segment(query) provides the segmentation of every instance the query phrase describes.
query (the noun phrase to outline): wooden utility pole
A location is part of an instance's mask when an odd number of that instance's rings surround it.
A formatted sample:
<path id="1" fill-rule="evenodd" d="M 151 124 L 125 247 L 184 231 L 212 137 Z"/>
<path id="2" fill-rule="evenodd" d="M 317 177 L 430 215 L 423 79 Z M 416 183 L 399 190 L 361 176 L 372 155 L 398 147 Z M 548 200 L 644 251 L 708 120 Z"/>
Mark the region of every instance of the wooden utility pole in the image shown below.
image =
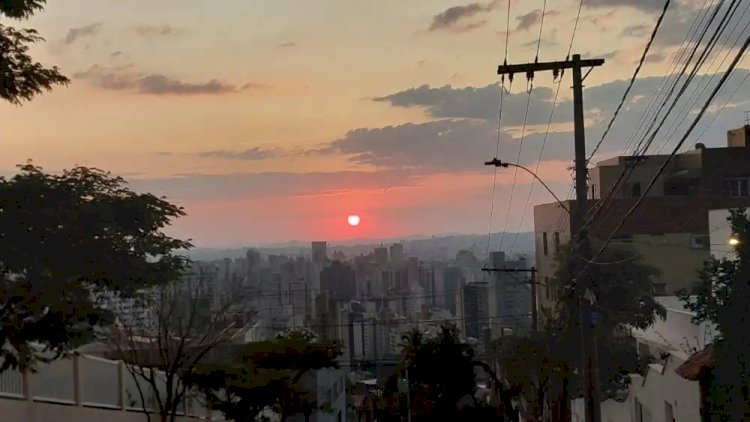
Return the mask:
<path id="1" fill-rule="evenodd" d="M 585 133 L 583 99 L 583 80 L 582 69 L 598 67 L 604 64 L 604 59 L 593 59 L 583 60 L 577 53 L 570 60 L 541 63 L 537 62 L 517 65 L 499 65 L 498 74 L 512 76 L 517 73 L 524 73 L 529 78 L 533 78 L 535 71 L 551 71 L 556 75 L 561 75 L 567 69 L 572 69 L 573 81 L 575 170 L 576 168 L 576 200 L 571 227 L 572 240 L 575 242 L 569 270 L 574 289 L 574 299 L 579 307 L 579 323 L 581 328 L 582 368 L 584 374 L 586 413 L 586 422 L 600 422 L 600 399 L 598 391 L 596 353 L 593 332 L 593 321 L 590 304 L 584 304 L 584 296 L 590 285 L 585 277 L 576 278 L 576 272 L 581 270 L 586 264 L 584 260 L 590 256 L 590 245 L 585 225 L 588 189 L 587 176 L 587 161 L 585 145 Z M 564 403 L 565 409 L 570 404 Z"/>

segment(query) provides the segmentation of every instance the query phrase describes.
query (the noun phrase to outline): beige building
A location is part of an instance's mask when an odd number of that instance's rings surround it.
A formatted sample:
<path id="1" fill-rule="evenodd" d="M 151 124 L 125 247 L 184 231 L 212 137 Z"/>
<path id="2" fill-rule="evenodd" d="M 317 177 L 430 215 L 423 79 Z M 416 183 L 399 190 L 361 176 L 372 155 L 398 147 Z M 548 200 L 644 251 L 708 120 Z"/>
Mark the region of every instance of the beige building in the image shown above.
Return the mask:
<path id="1" fill-rule="evenodd" d="M 690 286 L 697 280 L 697 269 L 712 255 L 708 211 L 712 209 L 750 206 L 750 126 L 728 132 L 727 148 L 710 148 L 698 143 L 695 149 L 677 155 L 667 166 L 645 199 L 617 233 L 612 233 L 628 211 L 636 202 L 658 170 L 668 160 L 666 155 L 647 156 L 638 159 L 638 164 L 632 167 L 632 157 L 617 157 L 598 163 L 596 167 L 590 170 L 589 209 L 594 208 L 612 189 L 621 173 L 628 168 L 633 168 L 629 175 L 612 194 L 610 199 L 589 229 L 594 249 L 612 235 L 612 245 L 626 247 L 642 257 L 643 262 L 659 270 L 660 274 L 654 282 L 656 294 L 665 295 Z M 535 205 L 534 212 L 538 303 L 541 308 L 550 308 L 560 294 L 549 286 L 557 268 L 556 255 L 571 238 L 571 217 L 558 203 Z M 577 201 L 567 201 L 566 206 L 573 210 Z"/>

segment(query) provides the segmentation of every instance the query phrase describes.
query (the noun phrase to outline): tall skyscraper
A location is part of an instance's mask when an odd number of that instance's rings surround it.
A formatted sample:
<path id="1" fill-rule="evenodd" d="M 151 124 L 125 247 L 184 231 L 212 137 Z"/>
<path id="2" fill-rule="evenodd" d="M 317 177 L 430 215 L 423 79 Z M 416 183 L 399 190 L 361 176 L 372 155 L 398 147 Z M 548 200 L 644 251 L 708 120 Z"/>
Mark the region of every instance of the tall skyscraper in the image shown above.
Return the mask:
<path id="1" fill-rule="evenodd" d="M 377 247 L 374 249 L 374 253 L 376 264 L 377 264 L 381 266 L 386 266 L 388 263 L 388 249 L 385 247 Z"/>
<path id="2" fill-rule="evenodd" d="M 311 243 L 312 251 L 312 258 L 313 262 L 321 264 L 325 264 L 328 258 L 327 255 L 327 242 L 323 241 L 314 241 Z"/>
<path id="3" fill-rule="evenodd" d="M 390 246 L 390 259 L 391 263 L 398 265 L 398 264 L 402 263 L 404 258 L 403 245 L 399 243 L 397 243 Z"/>

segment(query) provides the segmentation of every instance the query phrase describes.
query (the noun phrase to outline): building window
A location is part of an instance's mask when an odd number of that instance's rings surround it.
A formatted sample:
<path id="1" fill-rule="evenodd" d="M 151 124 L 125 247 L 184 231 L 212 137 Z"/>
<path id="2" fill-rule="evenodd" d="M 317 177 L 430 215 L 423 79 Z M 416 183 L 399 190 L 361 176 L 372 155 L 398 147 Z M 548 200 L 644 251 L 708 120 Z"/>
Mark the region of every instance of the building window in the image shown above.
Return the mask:
<path id="1" fill-rule="evenodd" d="M 723 180 L 723 186 L 726 196 L 737 198 L 742 197 L 746 197 L 750 196 L 749 187 L 750 185 L 748 177 L 738 177 L 734 178 L 728 178 Z"/>
<path id="2" fill-rule="evenodd" d="M 694 236 L 693 235 L 691 244 L 692 248 L 697 249 L 710 249 L 710 239 L 708 236 L 702 235 L 698 235 L 700 236 Z"/>
<path id="3" fill-rule="evenodd" d="M 548 301 L 550 298 L 550 288 L 549 277 L 545 277 L 544 279 L 545 291 L 545 297 Z"/>
<path id="4" fill-rule="evenodd" d="M 548 237 L 546 232 L 543 232 L 542 237 L 543 248 L 543 252 L 544 256 L 548 256 Z"/>
<path id="5" fill-rule="evenodd" d="M 555 249 L 555 254 L 558 254 L 560 251 L 560 233 L 558 232 L 554 232 L 553 236 L 553 240 Z"/>

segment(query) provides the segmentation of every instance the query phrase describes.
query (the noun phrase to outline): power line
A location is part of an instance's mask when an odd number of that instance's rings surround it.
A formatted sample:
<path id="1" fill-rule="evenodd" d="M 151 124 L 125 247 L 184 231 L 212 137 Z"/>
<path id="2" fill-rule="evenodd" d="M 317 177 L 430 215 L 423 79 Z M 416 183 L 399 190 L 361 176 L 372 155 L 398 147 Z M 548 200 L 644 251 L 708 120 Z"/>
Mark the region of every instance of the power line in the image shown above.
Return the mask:
<path id="1" fill-rule="evenodd" d="M 623 217 L 610 236 L 606 240 L 602 246 L 594 256 L 593 261 L 602 253 L 611 242 L 613 237 L 640 205 L 654 185 L 669 163 L 674 157 L 679 149 L 692 132 L 711 104 L 716 95 L 732 73 L 750 45 L 750 37 L 748 37 L 743 44 L 739 51 L 715 88 L 699 112 L 686 132 L 675 147 L 667 160 L 662 165 L 651 180 L 638 200 L 628 211 Z M 582 275 L 589 266 L 588 263 L 581 271 L 578 276 Z"/>
<path id="2" fill-rule="evenodd" d="M 526 133 L 531 97 L 534 86 L 533 72 L 527 75 L 529 85 L 528 87 L 527 100 L 518 151 L 516 162 L 520 164 L 522 151 Z M 509 220 L 514 195 L 516 189 L 518 172 L 519 168 L 515 166 L 513 175 L 513 179 L 510 196 L 509 196 L 504 225 L 499 249 L 502 250 Z M 538 62 L 539 54 L 541 43 L 546 12 L 547 0 L 544 0 L 540 21 L 540 27 L 535 58 L 535 62 Z M 524 213 L 527 211 L 525 206 Z M 521 221 L 525 218 L 522 216 Z M 499 158 L 496 154 L 495 158 Z M 517 240 L 517 232 L 516 237 Z"/>
<path id="3" fill-rule="evenodd" d="M 609 133 L 623 106 L 638 76 L 648 54 L 655 38 L 662 23 L 670 4 L 670 0 L 666 0 L 662 11 L 659 17 L 648 41 L 637 66 L 623 95 L 614 113 L 600 139 L 592 151 L 586 163 L 587 166 L 601 146 L 606 137 Z"/>
<path id="4" fill-rule="evenodd" d="M 640 141 L 630 163 L 627 163 L 625 167 L 607 194 L 597 205 L 593 211 L 591 216 L 583 227 L 587 228 L 607 207 L 613 194 L 623 181 L 629 179 L 638 163 L 638 157 L 644 157 L 648 149 L 666 120 L 674 109 L 678 101 L 684 93 L 703 64 L 708 56 L 708 54 L 715 46 L 717 37 L 725 28 L 724 24 L 729 17 L 733 15 L 736 10 L 737 0 L 732 0 L 723 17 L 706 46 L 695 63 L 690 73 L 683 83 L 681 88 L 657 126 L 656 123 L 658 116 L 674 93 L 681 76 L 677 78 L 669 93 L 665 98 L 651 123 L 647 133 L 655 127 L 651 135 L 648 139 L 644 138 Z M 689 58 L 682 69 L 681 74 L 684 75 L 701 42 L 708 28 L 708 26 L 699 39 Z M 717 8 L 711 18 L 711 23 L 718 13 L 719 8 Z M 644 148 L 640 148 L 642 144 Z"/>
<path id="5" fill-rule="evenodd" d="M 489 258 L 493 225 L 497 180 L 498 168 L 494 168 L 493 173 L 493 180 L 491 198 L 491 202 L 488 233 L 486 249 L 485 255 Z M 496 136 L 496 146 L 495 157 L 499 156 L 502 126 L 502 117 L 503 103 L 505 92 L 505 75 L 501 75 L 500 92 L 500 97 L 498 115 L 498 122 Z M 506 30 L 504 62 L 507 63 L 507 59 L 509 43 L 509 35 L 511 0 L 507 0 Z M 510 81 L 512 87 L 512 78 Z"/>
<path id="6" fill-rule="evenodd" d="M 709 0 L 705 0 L 701 10 L 693 21 L 690 28 L 686 33 L 677 54 L 674 55 L 671 63 L 668 69 L 668 76 L 662 79 L 656 91 L 656 95 L 652 95 L 648 105 L 642 113 L 636 130 L 632 131 L 630 135 L 623 151 L 627 152 L 638 137 L 644 127 L 647 117 L 654 109 L 660 98 L 666 95 L 666 88 L 671 82 L 676 73 L 679 65 L 691 45 L 696 45 L 695 40 L 698 34 L 699 29 L 702 25 L 703 21 L 708 15 L 709 10 L 707 7 Z"/>
<path id="7" fill-rule="evenodd" d="M 695 88 L 679 112 L 680 117 L 679 122 L 676 118 L 656 153 L 661 153 L 677 130 L 697 104 L 700 99 L 717 76 L 717 73 L 713 73 L 699 92 L 697 88 Z M 739 26 L 740 30 L 734 40 L 733 45 L 738 43 L 742 38 L 747 27 L 744 23 L 744 19 L 750 9 L 750 4 L 748 4 L 740 18 L 735 23 L 732 30 L 732 34 Z M 731 33 L 724 41 L 719 50 L 728 50 L 716 69 L 722 68 L 727 59 L 731 56 L 731 49 L 725 49 L 730 40 Z M 720 55 L 715 55 L 707 69 L 711 71 Z M 689 100 L 697 93 L 691 103 Z M 706 77 L 704 74 L 703 78 L 705 81 Z"/>

